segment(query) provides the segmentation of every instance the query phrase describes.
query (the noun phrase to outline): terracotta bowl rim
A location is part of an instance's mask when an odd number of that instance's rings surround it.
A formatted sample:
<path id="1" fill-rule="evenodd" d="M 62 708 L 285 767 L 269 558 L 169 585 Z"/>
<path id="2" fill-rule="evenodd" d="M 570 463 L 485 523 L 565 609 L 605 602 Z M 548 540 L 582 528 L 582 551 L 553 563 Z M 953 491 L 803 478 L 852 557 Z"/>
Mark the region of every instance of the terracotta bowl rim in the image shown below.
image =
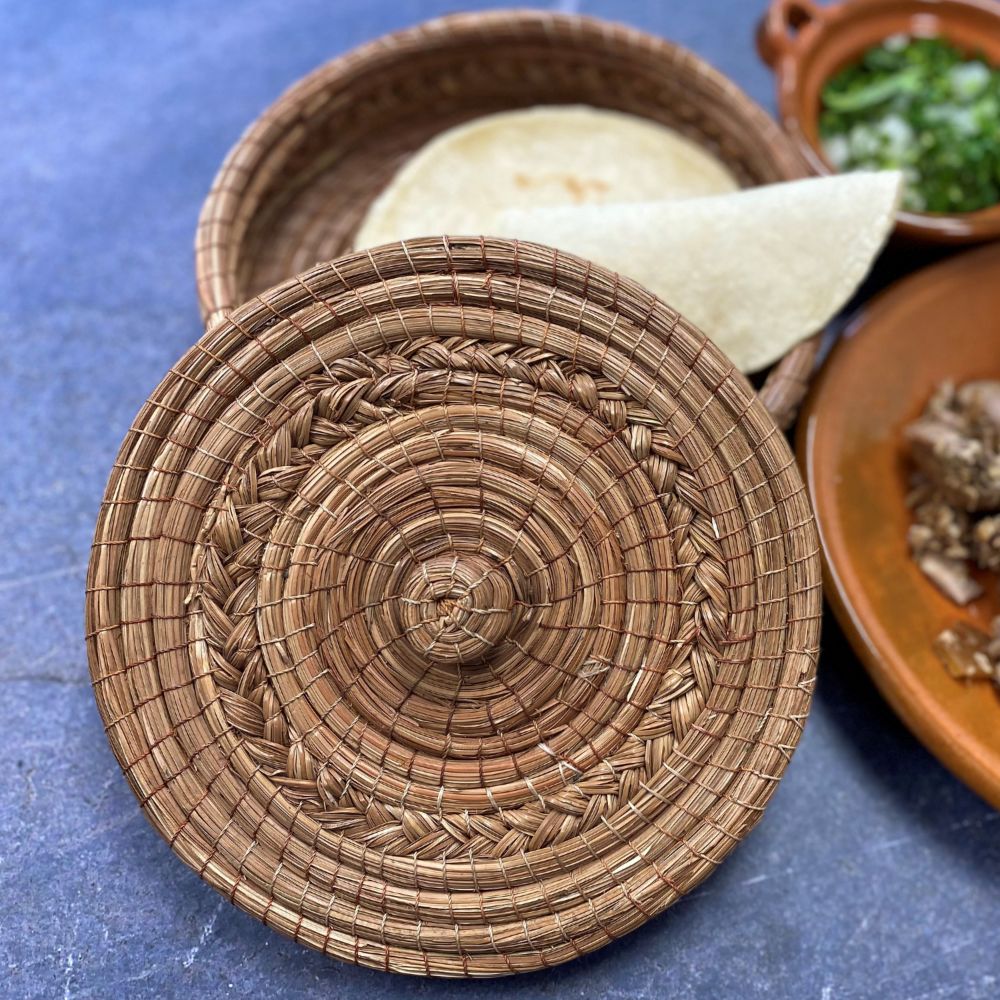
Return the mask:
<path id="1" fill-rule="evenodd" d="M 823 7 L 812 0 L 773 0 L 762 21 L 759 46 L 766 62 L 771 62 L 777 86 L 777 106 L 782 125 L 797 146 L 813 173 L 830 176 L 839 172 L 825 158 L 822 152 L 806 135 L 799 122 L 804 116 L 798 100 L 801 76 L 800 69 L 807 56 L 822 48 L 832 31 L 841 31 L 846 23 L 859 24 L 877 17 L 886 7 L 911 8 L 913 15 L 932 13 L 945 27 L 950 19 L 962 17 L 962 9 L 995 18 L 1000 33 L 1000 5 L 978 0 L 846 0 Z M 900 211 L 895 230 L 901 235 L 925 242 L 954 243 L 973 243 L 1000 238 L 1000 201 L 992 206 L 965 213 L 934 213 Z M 770 61 L 764 53 L 766 42 L 761 40 L 770 19 L 785 17 L 788 11 L 804 11 L 809 18 L 800 32 L 786 41 L 782 49 Z M 858 44 L 856 55 L 860 56 L 870 43 Z"/>

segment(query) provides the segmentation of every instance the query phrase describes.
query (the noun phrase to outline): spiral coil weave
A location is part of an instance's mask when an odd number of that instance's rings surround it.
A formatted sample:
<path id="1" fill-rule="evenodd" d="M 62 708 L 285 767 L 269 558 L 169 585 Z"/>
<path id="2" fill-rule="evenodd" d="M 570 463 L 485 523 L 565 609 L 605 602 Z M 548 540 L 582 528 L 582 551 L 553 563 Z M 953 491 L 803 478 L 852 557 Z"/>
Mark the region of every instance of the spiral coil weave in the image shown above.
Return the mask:
<path id="1" fill-rule="evenodd" d="M 93 683 L 110 742 L 148 817 L 184 861 L 239 906 L 303 943 L 360 964 L 421 975 L 496 975 L 548 966 L 600 947 L 659 912 L 709 873 L 757 820 L 800 736 L 814 678 L 820 607 L 817 545 L 811 514 L 785 441 L 748 386 L 716 348 L 642 288 L 582 261 L 542 247 L 499 240 L 414 240 L 324 264 L 261 295 L 212 328 L 163 380 L 126 436 L 101 509 L 88 581 L 88 637 Z"/>

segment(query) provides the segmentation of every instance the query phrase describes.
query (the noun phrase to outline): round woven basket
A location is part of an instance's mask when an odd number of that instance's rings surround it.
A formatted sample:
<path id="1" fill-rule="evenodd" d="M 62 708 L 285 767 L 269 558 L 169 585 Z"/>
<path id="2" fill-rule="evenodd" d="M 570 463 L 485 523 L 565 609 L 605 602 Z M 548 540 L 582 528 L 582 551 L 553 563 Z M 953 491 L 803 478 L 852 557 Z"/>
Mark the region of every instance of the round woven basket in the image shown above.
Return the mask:
<path id="1" fill-rule="evenodd" d="M 746 187 L 806 176 L 810 173 L 794 146 L 770 117 L 732 82 L 685 49 L 640 31 L 587 17 L 531 10 L 452 15 L 376 40 L 326 64 L 292 87 L 247 130 L 223 163 L 202 210 L 196 242 L 196 270 L 201 308 L 208 324 L 263 289 L 351 249 L 353 236 L 369 205 L 408 156 L 441 130 L 486 113 L 537 104 L 582 103 L 619 110 L 656 120 L 682 132 L 718 156 Z M 782 428 L 792 423 L 815 367 L 819 339 L 814 337 L 798 345 L 768 373 L 760 389 L 765 404 Z"/>
<path id="2" fill-rule="evenodd" d="M 142 409 L 121 448 L 100 510 L 88 580 L 87 617 L 91 677 L 109 740 L 146 815 L 182 859 L 234 903 L 294 939 L 343 959 L 385 970 L 449 976 L 497 975 L 549 966 L 600 947 L 657 914 L 709 874 L 758 820 L 796 745 L 811 701 L 820 621 L 820 575 L 813 518 L 786 441 L 744 378 L 711 343 L 640 286 L 549 248 L 489 239 L 427 239 L 325 263 L 264 293 L 213 327 L 171 370 Z"/>

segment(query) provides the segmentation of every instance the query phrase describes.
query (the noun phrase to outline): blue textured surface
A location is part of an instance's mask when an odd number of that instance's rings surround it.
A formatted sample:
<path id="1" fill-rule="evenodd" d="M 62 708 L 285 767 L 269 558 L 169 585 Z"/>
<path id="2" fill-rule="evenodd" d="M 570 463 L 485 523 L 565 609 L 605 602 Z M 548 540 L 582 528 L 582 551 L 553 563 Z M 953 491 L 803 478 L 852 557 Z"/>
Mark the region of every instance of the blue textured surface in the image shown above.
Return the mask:
<path id="1" fill-rule="evenodd" d="M 1000 824 L 995 813 L 941 769 L 887 712 L 833 627 L 827 628 L 821 684 L 805 739 L 763 822 L 714 877 L 689 898 L 620 943 L 552 972 L 480 985 L 406 980 L 342 965 L 294 945 L 232 908 L 179 862 L 143 819 L 106 744 L 88 682 L 82 631 L 84 574 L 92 528 L 108 468 L 134 413 L 165 370 L 199 334 L 190 250 L 196 217 L 215 170 L 243 127 L 288 84 L 329 57 L 386 30 L 447 10 L 455 0 L 204 3 L 37 2 L 0 4 L 0 331 L 0 470 L 0 692 L 2 696 L 0 812 L 0 957 L 6 974 L 0 991 L 17 997 L 305 996 L 558 997 L 987 998 L 1000 994 Z M 772 83 L 751 49 L 758 4 L 737 0 L 662 4 L 649 0 L 585 3 L 582 8 L 660 32 L 699 51 L 770 107 Z"/>

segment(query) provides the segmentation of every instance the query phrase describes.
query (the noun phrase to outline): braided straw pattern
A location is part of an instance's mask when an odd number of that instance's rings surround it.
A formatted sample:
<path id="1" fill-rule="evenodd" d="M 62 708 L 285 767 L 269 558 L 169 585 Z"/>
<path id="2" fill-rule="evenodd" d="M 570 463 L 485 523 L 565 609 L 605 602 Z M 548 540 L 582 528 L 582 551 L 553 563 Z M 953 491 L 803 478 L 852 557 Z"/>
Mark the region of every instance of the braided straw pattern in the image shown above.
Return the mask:
<path id="1" fill-rule="evenodd" d="M 94 689 L 111 744 L 149 819 L 186 863 L 243 909 L 303 943 L 360 964 L 409 973 L 457 976 L 498 975 L 556 964 L 601 946 L 658 913 L 706 876 L 757 821 L 798 741 L 813 685 L 820 616 L 819 568 L 813 518 L 786 442 L 748 384 L 714 346 L 638 285 L 551 249 L 499 240 L 428 238 L 348 256 L 271 289 L 215 325 L 170 372 L 137 417 L 114 466 L 97 527 L 88 581 L 88 641 Z"/>
<path id="2" fill-rule="evenodd" d="M 500 11 L 449 16 L 376 40 L 326 64 L 292 87 L 247 130 L 223 163 L 202 210 L 196 242 L 196 270 L 202 311 L 209 324 L 260 290 L 347 251 L 368 206 L 409 154 L 445 128 L 484 114 L 537 104 L 583 103 L 620 110 L 662 122 L 710 149 L 747 186 L 807 176 L 809 171 L 792 144 L 768 115 L 732 82 L 685 49 L 642 32 L 593 18 L 538 11 Z M 798 345 L 768 374 L 760 393 L 781 427 L 791 424 L 813 372 L 820 341 L 815 337 Z"/>

